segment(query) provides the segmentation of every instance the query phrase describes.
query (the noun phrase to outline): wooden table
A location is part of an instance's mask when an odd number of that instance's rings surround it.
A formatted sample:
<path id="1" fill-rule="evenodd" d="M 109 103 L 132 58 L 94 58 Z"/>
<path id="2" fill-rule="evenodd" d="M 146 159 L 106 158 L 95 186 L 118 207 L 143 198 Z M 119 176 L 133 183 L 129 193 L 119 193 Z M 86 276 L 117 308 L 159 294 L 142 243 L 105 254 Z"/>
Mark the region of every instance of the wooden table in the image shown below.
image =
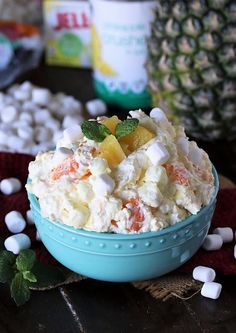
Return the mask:
<path id="1" fill-rule="evenodd" d="M 72 333 L 76 332 L 97 333 L 134 333 L 145 332 L 150 333 L 179 332 L 183 333 L 218 332 L 232 333 L 236 332 L 236 277 L 218 277 L 218 281 L 223 284 L 223 290 L 219 299 L 215 301 L 210 299 L 204 298 L 199 294 L 188 300 L 183 300 L 176 298 L 163 302 L 155 299 L 146 292 L 135 289 L 131 284 L 119 284 L 102 282 L 90 279 L 46 292 L 33 292 L 30 301 L 25 305 L 17 308 L 11 299 L 5 286 L 0 284 L 0 333 L 32 333 L 36 332 L 51 333 Z M 90 71 L 52 67 L 41 65 L 38 69 L 30 72 L 18 81 L 29 80 L 36 84 L 48 87 L 54 92 L 63 91 L 76 97 L 84 102 L 94 97 Z M 221 141 L 216 143 L 198 142 L 209 154 L 218 171 L 236 182 L 236 141 L 229 143 Z M 114 109 L 108 113 L 122 112 Z"/>

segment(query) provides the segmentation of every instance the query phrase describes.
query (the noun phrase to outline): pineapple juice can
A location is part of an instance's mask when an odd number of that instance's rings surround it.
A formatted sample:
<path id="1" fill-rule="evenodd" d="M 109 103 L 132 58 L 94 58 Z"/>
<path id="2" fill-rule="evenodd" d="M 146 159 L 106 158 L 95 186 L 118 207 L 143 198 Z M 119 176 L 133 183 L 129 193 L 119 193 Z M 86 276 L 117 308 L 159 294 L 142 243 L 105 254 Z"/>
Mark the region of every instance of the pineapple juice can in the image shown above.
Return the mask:
<path id="1" fill-rule="evenodd" d="M 131 1 L 91 0 L 92 57 L 93 67 L 93 76 L 95 91 L 98 97 L 102 98 L 107 104 L 121 107 L 126 109 L 139 108 L 148 108 L 151 104 L 151 99 L 147 87 L 148 78 L 145 66 L 147 58 L 147 45 L 146 40 L 151 31 L 151 22 L 154 17 L 153 10 L 157 1 Z"/>

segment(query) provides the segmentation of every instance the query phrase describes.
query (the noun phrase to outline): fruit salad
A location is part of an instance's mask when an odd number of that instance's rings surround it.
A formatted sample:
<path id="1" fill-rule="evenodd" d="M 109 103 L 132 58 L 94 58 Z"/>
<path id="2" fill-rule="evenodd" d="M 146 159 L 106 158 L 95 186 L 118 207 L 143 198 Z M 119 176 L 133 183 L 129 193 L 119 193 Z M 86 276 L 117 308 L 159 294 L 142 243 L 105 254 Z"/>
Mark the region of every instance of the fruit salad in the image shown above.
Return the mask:
<path id="1" fill-rule="evenodd" d="M 38 198 L 42 216 L 54 222 L 58 222 L 71 226 L 97 232 L 130 233 L 137 233 L 160 230 L 177 223 L 192 214 L 197 214 L 201 208 L 209 203 L 214 190 L 214 181 L 212 173 L 212 165 L 206 152 L 199 148 L 195 142 L 189 140 L 181 126 L 172 125 L 162 110 L 154 107 L 149 116 L 140 110 L 130 111 L 126 120 L 122 121 L 116 116 L 110 118 L 102 117 L 86 121 L 65 130 L 54 151 L 42 152 L 37 155 L 35 160 L 29 164 L 29 176 L 32 182 L 26 186 L 28 191 L 33 193 Z"/>

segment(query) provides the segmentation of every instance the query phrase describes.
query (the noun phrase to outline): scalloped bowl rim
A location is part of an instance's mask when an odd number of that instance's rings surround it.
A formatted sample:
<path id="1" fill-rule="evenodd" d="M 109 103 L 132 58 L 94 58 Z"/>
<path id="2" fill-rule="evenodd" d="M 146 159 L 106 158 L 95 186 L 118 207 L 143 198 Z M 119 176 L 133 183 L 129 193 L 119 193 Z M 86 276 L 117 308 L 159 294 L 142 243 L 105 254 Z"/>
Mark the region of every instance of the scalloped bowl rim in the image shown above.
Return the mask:
<path id="1" fill-rule="evenodd" d="M 161 230 L 155 231 L 144 232 L 136 234 L 131 234 L 111 233 L 90 231 L 88 230 L 76 228 L 56 221 L 52 221 L 47 218 L 42 218 L 53 224 L 60 228 L 68 231 L 74 234 L 93 238 L 115 240 L 123 240 L 121 239 L 130 240 L 134 240 L 138 239 L 151 238 L 165 235 L 170 233 L 175 232 L 189 225 L 194 222 L 194 220 L 200 216 L 204 215 L 205 213 L 212 204 L 216 198 L 218 192 L 219 186 L 219 181 L 218 177 L 217 172 L 214 166 L 212 164 L 212 168 L 214 179 L 214 192 L 209 203 L 206 206 L 202 207 L 200 211 L 195 215 L 191 215 L 185 219 L 176 223 L 176 224 L 169 226 Z M 40 215 L 40 208 L 38 200 L 36 196 L 32 193 L 28 191 L 28 196 L 30 201 L 34 208 Z M 28 177 L 27 184 L 30 180 Z"/>

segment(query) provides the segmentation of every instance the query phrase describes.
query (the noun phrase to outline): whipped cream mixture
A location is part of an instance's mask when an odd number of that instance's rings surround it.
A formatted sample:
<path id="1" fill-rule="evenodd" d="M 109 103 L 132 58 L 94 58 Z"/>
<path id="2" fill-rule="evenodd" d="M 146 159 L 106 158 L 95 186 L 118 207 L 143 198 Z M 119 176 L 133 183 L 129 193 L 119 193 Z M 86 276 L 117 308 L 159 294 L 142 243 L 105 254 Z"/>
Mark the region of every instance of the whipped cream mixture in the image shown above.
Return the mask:
<path id="1" fill-rule="evenodd" d="M 130 117 L 138 119 L 140 125 L 153 134 L 153 138 L 133 151 L 126 154 L 122 161 L 116 165 L 110 165 L 100 152 L 101 143 L 90 140 L 84 136 L 79 125 L 64 131 L 64 135 L 59 141 L 55 151 L 42 152 L 37 155 L 35 160 L 29 164 L 29 176 L 32 182 L 26 186 L 28 191 L 36 195 L 39 201 L 42 216 L 55 221 L 75 227 L 97 232 L 136 233 L 151 231 L 156 231 L 177 223 L 192 214 L 197 214 L 201 208 L 209 203 L 214 189 L 214 181 L 212 173 L 212 165 L 206 152 L 199 148 L 195 142 L 188 140 L 182 127 L 172 125 L 168 120 L 162 110 L 155 108 L 150 112 L 150 117 L 140 110 L 130 111 Z M 97 122 L 101 122 L 107 118 L 101 117 Z"/>

